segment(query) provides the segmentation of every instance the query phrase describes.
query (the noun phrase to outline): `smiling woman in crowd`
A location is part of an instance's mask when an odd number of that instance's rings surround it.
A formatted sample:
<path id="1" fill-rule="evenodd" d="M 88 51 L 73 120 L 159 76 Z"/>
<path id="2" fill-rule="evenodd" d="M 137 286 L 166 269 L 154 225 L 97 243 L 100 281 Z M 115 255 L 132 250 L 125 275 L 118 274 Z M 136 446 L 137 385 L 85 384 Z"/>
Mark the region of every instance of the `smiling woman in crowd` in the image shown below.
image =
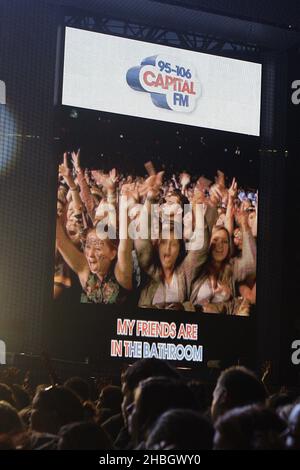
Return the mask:
<path id="1" fill-rule="evenodd" d="M 204 226 L 204 235 L 202 243 L 192 245 L 188 251 L 186 251 L 186 242 L 183 237 L 179 238 L 178 236 L 182 231 L 180 226 L 180 233 L 176 232 L 178 228 L 176 220 L 170 218 L 167 226 L 165 232 L 162 228 L 162 223 L 159 224 L 161 229 L 159 238 L 154 243 L 149 239 L 139 239 L 135 240 L 135 246 L 138 256 L 139 263 L 141 267 L 148 275 L 148 281 L 140 294 L 139 306 L 144 307 L 150 307 L 174 309 L 184 309 L 189 310 L 193 309 L 189 302 L 190 290 L 193 281 L 199 272 L 207 257 L 209 238 L 209 222 L 211 228 L 212 223 L 216 218 L 217 213 L 215 207 L 208 206 L 206 213 L 205 219 L 201 225 Z M 161 184 L 161 176 L 157 175 L 156 179 L 148 179 L 148 186 L 146 186 L 146 198 L 144 206 L 150 220 L 151 205 L 157 201 Z M 196 198 L 192 205 L 195 217 L 203 218 L 202 204 L 197 204 Z M 164 233 L 167 233 L 167 238 L 164 238 Z M 174 205 L 178 205 L 174 199 Z"/>

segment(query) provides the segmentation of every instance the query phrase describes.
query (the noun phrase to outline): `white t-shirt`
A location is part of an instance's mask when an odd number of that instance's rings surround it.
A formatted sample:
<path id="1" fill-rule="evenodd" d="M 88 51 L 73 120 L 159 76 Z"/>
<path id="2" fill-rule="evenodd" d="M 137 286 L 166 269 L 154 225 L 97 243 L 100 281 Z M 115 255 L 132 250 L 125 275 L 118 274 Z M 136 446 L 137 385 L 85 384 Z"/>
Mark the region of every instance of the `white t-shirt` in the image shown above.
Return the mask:
<path id="1" fill-rule="evenodd" d="M 226 291 L 215 294 L 214 293 L 210 279 L 206 279 L 202 284 L 199 289 L 197 296 L 197 302 L 195 302 L 199 305 L 203 304 L 207 302 L 212 303 L 218 303 L 223 302 L 229 299 L 230 296 Z"/>

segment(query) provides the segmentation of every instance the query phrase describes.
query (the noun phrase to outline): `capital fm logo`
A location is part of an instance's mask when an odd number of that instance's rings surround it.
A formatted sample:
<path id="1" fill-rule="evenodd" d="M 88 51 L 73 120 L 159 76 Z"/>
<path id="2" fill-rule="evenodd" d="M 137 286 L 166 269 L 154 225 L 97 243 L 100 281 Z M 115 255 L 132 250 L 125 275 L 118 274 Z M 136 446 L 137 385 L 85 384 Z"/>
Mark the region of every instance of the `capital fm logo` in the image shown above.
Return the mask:
<path id="1" fill-rule="evenodd" d="M 131 68 L 127 71 L 126 78 L 127 83 L 134 91 L 149 93 L 153 104 L 158 107 L 178 112 L 191 113 L 196 107 L 197 101 L 201 94 L 201 88 L 194 68 L 193 67 L 162 55 L 157 55 L 143 59 L 140 65 Z"/>

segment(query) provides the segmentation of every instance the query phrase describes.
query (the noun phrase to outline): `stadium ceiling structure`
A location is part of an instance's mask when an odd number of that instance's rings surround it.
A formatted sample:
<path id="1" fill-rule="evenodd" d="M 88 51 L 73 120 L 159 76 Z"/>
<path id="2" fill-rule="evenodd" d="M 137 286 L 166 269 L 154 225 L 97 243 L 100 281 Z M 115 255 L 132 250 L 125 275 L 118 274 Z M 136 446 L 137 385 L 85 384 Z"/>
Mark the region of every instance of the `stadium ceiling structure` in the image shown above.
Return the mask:
<path id="1" fill-rule="evenodd" d="M 174 31 L 164 28 L 138 24 L 128 21 L 117 20 L 96 15 L 83 13 L 67 16 L 65 17 L 65 26 L 80 28 L 129 38 L 157 43 L 161 43 L 167 45 L 200 51 L 213 54 L 217 54 L 223 52 L 232 55 L 243 53 L 249 56 L 253 54 L 257 54 L 260 50 L 259 46 L 233 41 L 227 41 L 222 38 L 219 38 L 210 34 L 202 34 Z"/>
<path id="2" fill-rule="evenodd" d="M 106 28 L 119 28 L 119 35 L 123 34 L 122 28 L 137 32 L 138 25 L 142 25 L 143 30 L 141 39 L 154 41 L 162 37 L 166 40 L 176 41 L 174 32 L 186 43 L 185 47 L 201 49 L 212 48 L 209 52 L 215 52 L 223 48 L 230 50 L 233 45 L 237 48 L 242 46 L 253 50 L 257 48 L 282 51 L 300 45 L 300 2 L 296 0 L 291 0 L 287 3 L 280 0 L 246 0 L 241 2 L 230 0 L 105 0 L 39 0 L 66 7 L 77 8 L 80 15 L 85 15 L 88 11 L 90 18 L 95 15 L 106 21 Z M 123 26 L 110 23 L 111 19 L 117 20 L 124 23 Z M 87 23 L 91 25 L 91 20 L 84 19 Z M 114 32 L 110 30 L 106 32 Z"/>

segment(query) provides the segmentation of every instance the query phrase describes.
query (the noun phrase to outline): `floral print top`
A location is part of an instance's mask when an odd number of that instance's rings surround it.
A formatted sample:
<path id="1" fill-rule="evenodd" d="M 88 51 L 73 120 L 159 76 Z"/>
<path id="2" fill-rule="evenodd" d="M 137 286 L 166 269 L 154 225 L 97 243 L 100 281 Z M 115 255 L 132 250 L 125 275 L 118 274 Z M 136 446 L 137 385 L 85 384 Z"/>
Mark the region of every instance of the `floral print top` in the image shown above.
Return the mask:
<path id="1" fill-rule="evenodd" d="M 114 270 L 111 270 L 105 277 L 101 282 L 97 275 L 90 272 L 84 291 L 81 296 L 81 303 L 93 303 L 114 304 L 118 304 L 122 303 L 126 300 L 126 296 L 127 292 L 118 282 L 114 274 Z"/>

